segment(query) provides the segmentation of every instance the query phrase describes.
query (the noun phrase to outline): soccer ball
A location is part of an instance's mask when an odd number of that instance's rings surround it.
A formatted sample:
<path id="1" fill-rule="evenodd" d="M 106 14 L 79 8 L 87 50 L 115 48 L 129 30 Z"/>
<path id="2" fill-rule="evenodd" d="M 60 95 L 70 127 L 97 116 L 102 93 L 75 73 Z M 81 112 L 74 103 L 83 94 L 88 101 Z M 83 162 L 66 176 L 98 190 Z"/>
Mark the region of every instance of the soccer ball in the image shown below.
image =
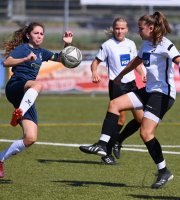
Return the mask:
<path id="1" fill-rule="evenodd" d="M 72 46 L 68 46 L 64 48 L 61 52 L 61 61 L 64 66 L 68 68 L 74 68 L 76 67 L 81 63 L 82 59 L 82 54 L 80 50 L 76 47 Z"/>

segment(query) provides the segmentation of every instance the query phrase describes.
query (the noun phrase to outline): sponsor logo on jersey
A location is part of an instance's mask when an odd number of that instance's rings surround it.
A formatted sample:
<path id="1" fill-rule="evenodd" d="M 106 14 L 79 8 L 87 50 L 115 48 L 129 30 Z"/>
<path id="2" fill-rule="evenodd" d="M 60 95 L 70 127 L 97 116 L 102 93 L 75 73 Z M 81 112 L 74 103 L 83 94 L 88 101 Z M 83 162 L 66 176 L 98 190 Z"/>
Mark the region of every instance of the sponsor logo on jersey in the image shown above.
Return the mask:
<path id="1" fill-rule="evenodd" d="M 126 66 L 130 61 L 130 54 L 122 54 L 121 56 L 120 54 L 120 58 L 121 66 Z"/>
<path id="2" fill-rule="evenodd" d="M 149 67 L 150 65 L 150 53 L 143 53 L 142 59 L 143 61 L 143 63 L 145 67 Z"/>

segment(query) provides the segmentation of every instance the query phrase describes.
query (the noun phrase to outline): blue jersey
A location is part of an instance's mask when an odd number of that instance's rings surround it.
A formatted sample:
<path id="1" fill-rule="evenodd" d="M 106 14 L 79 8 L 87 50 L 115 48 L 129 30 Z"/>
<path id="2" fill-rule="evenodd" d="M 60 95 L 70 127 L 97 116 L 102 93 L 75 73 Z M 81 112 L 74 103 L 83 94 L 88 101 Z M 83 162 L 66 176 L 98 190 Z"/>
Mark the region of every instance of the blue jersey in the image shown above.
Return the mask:
<path id="1" fill-rule="evenodd" d="M 37 57 L 37 59 L 32 61 L 28 61 L 17 65 L 17 66 L 12 67 L 13 77 L 16 78 L 22 78 L 26 80 L 35 80 L 38 74 L 40 68 L 43 61 L 46 61 L 51 60 L 54 54 L 54 53 L 45 49 L 41 48 L 36 49 L 29 46 L 30 45 L 26 43 L 16 47 L 9 55 L 10 56 L 16 59 L 27 57 L 32 51 Z M 57 55 L 56 56 L 57 58 Z"/>

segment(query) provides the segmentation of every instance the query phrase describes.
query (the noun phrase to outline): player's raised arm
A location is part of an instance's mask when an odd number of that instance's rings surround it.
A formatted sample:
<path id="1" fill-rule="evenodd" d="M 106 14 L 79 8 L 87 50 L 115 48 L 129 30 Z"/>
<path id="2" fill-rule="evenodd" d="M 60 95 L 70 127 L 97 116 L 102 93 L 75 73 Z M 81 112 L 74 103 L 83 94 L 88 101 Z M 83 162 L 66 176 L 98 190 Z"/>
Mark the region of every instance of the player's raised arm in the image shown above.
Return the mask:
<path id="1" fill-rule="evenodd" d="M 63 38 L 62 38 L 64 42 L 64 47 L 66 47 L 70 45 L 71 45 L 71 44 L 73 40 L 73 32 L 69 31 L 67 31 L 63 34 Z"/>

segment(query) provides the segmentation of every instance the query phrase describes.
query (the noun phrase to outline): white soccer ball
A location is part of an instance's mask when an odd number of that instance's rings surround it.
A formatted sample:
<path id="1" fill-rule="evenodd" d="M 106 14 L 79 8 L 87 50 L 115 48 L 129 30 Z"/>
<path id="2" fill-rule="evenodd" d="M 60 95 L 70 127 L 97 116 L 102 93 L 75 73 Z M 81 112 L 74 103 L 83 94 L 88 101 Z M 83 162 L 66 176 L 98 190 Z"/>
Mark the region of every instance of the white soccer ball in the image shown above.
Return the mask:
<path id="1" fill-rule="evenodd" d="M 81 63 L 82 59 L 82 54 L 80 50 L 76 47 L 72 46 L 68 46 L 64 48 L 61 53 L 61 61 L 64 66 L 68 68 L 74 68 L 76 67 Z"/>

